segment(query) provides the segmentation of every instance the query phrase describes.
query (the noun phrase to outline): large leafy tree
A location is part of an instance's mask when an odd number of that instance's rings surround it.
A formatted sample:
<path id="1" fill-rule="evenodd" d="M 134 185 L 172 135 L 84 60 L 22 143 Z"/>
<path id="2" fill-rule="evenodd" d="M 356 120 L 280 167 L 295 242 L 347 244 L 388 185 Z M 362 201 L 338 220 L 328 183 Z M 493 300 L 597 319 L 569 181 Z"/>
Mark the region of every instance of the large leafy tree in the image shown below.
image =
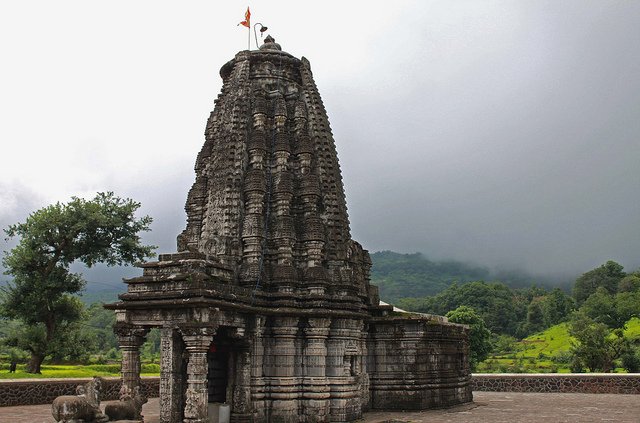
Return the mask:
<path id="1" fill-rule="evenodd" d="M 133 264 L 153 255 L 154 246 L 143 245 L 139 237 L 140 232 L 149 230 L 152 219 L 148 216 L 137 218 L 133 216 L 141 204 L 129 199 L 122 199 L 110 193 L 98 193 L 91 201 L 74 197 L 67 204 L 57 203 L 33 212 L 24 222 L 9 226 L 5 231 L 8 236 L 20 238 L 17 246 L 5 254 L 3 261 L 6 274 L 13 277 L 13 281 L 2 289 L 0 301 L 0 316 L 21 321 L 24 328 L 20 345 L 31 353 L 31 359 L 27 366 L 27 372 L 40 373 L 40 366 L 45 357 L 51 354 L 53 349 L 70 325 L 82 316 L 82 306 L 72 294 L 80 292 L 86 284 L 81 274 L 69 272 L 69 266 L 76 261 L 90 267 L 98 263 L 113 265 Z"/>
<path id="2" fill-rule="evenodd" d="M 610 295 L 604 287 L 599 287 L 583 304 L 580 311 L 596 322 L 602 323 L 606 325 L 610 328 L 623 328 L 630 318 L 640 316 L 640 292 L 621 292 L 615 295 Z"/>
<path id="3" fill-rule="evenodd" d="M 619 282 L 618 289 L 618 293 L 627 292 L 635 292 L 640 291 L 640 271 L 636 271 L 626 276 Z"/>
<path id="4" fill-rule="evenodd" d="M 446 316 L 450 322 L 468 325 L 470 329 L 469 337 L 470 345 L 470 364 L 473 371 L 478 364 L 486 359 L 491 351 L 492 347 L 491 340 L 491 333 L 482 318 L 473 308 L 466 306 L 461 306 L 447 313 Z"/>
<path id="5" fill-rule="evenodd" d="M 576 301 L 579 306 L 601 286 L 610 294 L 616 294 L 619 284 L 626 274 L 623 270 L 623 266 L 616 262 L 610 260 L 599 267 L 587 272 L 578 278 L 574 285 L 574 296 Z"/>
<path id="6" fill-rule="evenodd" d="M 541 304 L 542 311 L 543 311 L 545 327 L 549 327 L 560 323 L 568 319 L 574 307 L 574 300 L 558 288 L 554 288 L 553 290 L 543 297 Z"/>
<path id="7" fill-rule="evenodd" d="M 624 336 L 623 328 L 609 329 L 606 324 L 600 322 L 596 322 L 581 311 L 577 311 L 573 316 L 570 322 L 569 329 L 569 333 L 576 339 L 572 343 L 571 352 L 574 356 L 574 361 L 586 367 L 592 372 L 611 372 L 614 368 L 614 361 L 630 350 L 629 342 Z"/>

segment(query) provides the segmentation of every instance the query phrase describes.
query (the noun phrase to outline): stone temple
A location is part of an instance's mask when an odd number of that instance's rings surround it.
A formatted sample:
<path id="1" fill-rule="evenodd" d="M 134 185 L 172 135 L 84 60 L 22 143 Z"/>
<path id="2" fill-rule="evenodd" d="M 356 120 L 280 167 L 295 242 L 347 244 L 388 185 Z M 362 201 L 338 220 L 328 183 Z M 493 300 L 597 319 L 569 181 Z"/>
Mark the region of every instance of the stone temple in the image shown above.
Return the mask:
<path id="1" fill-rule="evenodd" d="M 351 422 L 360 418 L 363 411 L 377 409 L 414 410 L 448 406 L 472 401 L 468 360 L 468 328 L 447 322 L 443 317 L 402 313 L 380 302 L 377 289 L 368 282 L 371 263 L 368 253 L 351 238 L 344 191 L 335 147 L 326 112 L 306 58 L 298 59 L 285 52 L 270 36 L 257 51 L 242 51 L 220 69 L 223 85 L 205 129 L 205 142 L 195 164 L 196 179 L 186 199 L 187 226 L 177 239 L 178 253 L 160 255 L 158 261 L 141 264 L 143 275 L 125 281 L 129 288 L 116 303 L 106 306 L 116 311 L 116 332 L 122 352 L 122 382 L 132 389 L 140 384 L 140 348 L 150 327 L 161 329 L 160 422 L 210 422 L 211 403 L 227 403 L 232 422 Z"/>

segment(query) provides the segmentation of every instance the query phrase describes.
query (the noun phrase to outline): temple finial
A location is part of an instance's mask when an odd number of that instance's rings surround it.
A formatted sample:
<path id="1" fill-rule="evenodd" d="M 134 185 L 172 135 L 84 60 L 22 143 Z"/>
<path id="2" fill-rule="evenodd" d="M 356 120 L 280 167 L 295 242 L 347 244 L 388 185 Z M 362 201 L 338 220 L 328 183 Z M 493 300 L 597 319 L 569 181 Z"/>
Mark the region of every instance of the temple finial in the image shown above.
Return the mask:
<path id="1" fill-rule="evenodd" d="M 282 51 L 280 44 L 276 43 L 274 38 L 270 35 L 266 35 L 268 36 L 264 39 L 264 44 L 260 46 L 260 50 L 275 50 Z"/>

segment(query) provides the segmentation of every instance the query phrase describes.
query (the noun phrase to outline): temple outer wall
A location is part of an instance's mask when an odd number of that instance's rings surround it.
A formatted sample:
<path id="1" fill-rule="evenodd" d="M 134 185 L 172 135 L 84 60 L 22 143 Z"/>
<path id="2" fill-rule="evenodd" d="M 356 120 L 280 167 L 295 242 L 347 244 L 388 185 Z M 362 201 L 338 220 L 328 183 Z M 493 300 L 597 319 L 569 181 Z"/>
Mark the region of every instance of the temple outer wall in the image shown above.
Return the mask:
<path id="1" fill-rule="evenodd" d="M 443 408 L 472 401 L 471 378 L 468 361 L 469 350 L 468 339 L 468 327 L 427 318 L 386 317 L 379 319 L 374 319 L 370 324 L 368 346 L 368 369 L 370 380 L 371 409 L 386 410 L 418 410 L 436 408 Z"/>
<path id="2" fill-rule="evenodd" d="M 76 395 L 76 387 L 90 382 L 92 378 L 61 379 L 34 379 L 12 380 L 0 380 L 0 407 L 7 406 L 30 405 L 34 405 L 51 403 L 55 398 L 61 395 Z M 121 379 L 117 377 L 104 377 L 103 391 L 101 395 L 101 401 L 115 400 L 119 398 L 119 392 L 121 385 Z M 142 377 L 142 385 L 143 393 L 149 398 L 158 397 L 160 377 Z"/>

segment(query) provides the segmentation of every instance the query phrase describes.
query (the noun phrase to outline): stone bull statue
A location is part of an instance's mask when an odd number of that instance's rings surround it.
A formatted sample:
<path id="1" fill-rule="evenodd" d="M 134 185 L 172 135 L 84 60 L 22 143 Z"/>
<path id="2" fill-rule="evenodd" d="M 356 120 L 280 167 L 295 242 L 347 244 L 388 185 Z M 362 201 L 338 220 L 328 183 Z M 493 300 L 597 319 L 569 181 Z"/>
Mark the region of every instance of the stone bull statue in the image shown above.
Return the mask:
<path id="1" fill-rule="evenodd" d="M 108 421 L 108 417 L 103 414 L 100 409 L 100 393 L 103 383 L 103 379 L 99 377 L 94 377 L 93 380 L 84 385 L 80 385 L 76 388 L 77 396 L 67 395 L 57 397 L 52 404 L 52 414 L 57 423 L 103 423 Z"/>
<path id="2" fill-rule="evenodd" d="M 143 404 L 149 400 L 142 394 L 139 386 L 134 387 L 133 391 L 124 384 L 120 390 L 120 402 L 116 403 L 107 404 L 105 408 L 105 413 L 108 417 L 109 421 L 128 420 L 142 420 L 142 416 L 141 413 Z"/>

